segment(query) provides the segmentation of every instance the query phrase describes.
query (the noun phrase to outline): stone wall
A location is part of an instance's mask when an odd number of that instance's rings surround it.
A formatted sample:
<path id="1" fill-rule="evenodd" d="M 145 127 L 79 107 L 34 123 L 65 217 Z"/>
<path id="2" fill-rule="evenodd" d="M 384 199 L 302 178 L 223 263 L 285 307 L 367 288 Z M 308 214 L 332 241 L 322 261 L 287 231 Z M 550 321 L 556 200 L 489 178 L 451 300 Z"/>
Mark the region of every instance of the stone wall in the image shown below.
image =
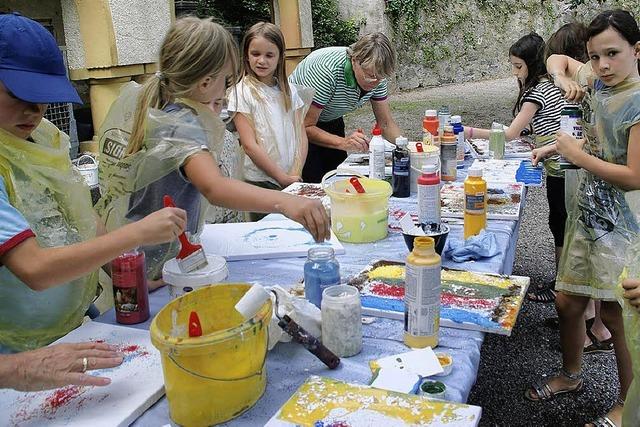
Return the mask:
<path id="1" fill-rule="evenodd" d="M 510 45 L 523 35 L 535 31 L 545 39 L 564 23 L 579 20 L 587 24 L 599 11 L 612 8 L 622 8 L 631 11 L 640 20 L 640 2 L 636 0 L 611 1 L 585 0 L 584 4 L 571 8 L 568 1 L 544 0 L 338 0 L 339 10 L 342 18 L 361 23 L 361 34 L 377 31 L 382 31 L 392 39 L 398 51 L 399 66 L 394 81 L 394 86 L 402 90 L 484 79 L 510 76 L 508 52 Z"/>

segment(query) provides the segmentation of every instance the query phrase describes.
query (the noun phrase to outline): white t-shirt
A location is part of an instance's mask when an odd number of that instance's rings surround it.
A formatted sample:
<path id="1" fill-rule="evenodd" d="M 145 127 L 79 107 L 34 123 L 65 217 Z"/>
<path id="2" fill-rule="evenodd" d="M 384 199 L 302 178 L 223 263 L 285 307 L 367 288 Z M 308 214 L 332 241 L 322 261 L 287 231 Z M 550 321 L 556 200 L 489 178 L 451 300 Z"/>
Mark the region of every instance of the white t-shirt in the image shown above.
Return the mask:
<path id="1" fill-rule="evenodd" d="M 294 114 L 297 109 L 304 107 L 304 103 L 294 86 L 290 86 L 291 91 L 292 107 L 289 111 L 285 111 L 282 93 L 278 86 L 269 86 L 254 79 L 248 82 L 246 75 L 236 86 L 237 99 L 232 89 L 228 98 L 228 110 L 244 114 L 253 125 L 256 135 L 256 140 L 265 150 L 271 159 L 275 162 L 288 174 L 291 168 L 300 143 L 296 135 Z M 275 184 L 279 184 L 255 165 L 249 156 L 245 156 L 244 165 L 244 178 L 251 181 L 269 181 Z"/>

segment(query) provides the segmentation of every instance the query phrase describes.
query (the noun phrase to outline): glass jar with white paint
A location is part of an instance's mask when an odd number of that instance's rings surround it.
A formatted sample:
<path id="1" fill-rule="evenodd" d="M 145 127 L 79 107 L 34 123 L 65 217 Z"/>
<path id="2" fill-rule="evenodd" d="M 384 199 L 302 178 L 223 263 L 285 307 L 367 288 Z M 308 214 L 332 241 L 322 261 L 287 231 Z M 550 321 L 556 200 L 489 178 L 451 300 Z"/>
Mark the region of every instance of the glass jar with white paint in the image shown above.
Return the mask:
<path id="1" fill-rule="evenodd" d="M 321 309 L 322 315 L 322 341 L 324 345 L 339 357 L 349 357 L 358 354 L 362 348 L 362 338 L 361 305 L 359 292 L 357 288 L 347 285 L 338 285 L 326 288 L 323 292 Z"/>

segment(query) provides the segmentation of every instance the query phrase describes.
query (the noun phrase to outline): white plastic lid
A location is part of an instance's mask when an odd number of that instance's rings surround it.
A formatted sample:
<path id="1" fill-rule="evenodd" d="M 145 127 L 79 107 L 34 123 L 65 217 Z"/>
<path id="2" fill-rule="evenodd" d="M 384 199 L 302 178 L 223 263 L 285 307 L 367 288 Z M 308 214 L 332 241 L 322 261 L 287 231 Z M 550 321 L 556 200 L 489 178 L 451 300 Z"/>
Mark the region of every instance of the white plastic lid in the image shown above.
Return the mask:
<path id="1" fill-rule="evenodd" d="M 483 169 L 479 167 L 475 166 L 476 167 L 471 167 L 468 171 L 468 176 L 475 177 L 482 177 L 483 175 Z"/>
<path id="2" fill-rule="evenodd" d="M 400 136 L 395 139 L 395 144 L 398 146 L 407 146 L 408 144 L 408 140 L 406 137 Z"/>
<path id="3" fill-rule="evenodd" d="M 501 123 L 493 122 L 492 125 L 492 131 L 502 131 L 504 130 L 503 125 L 499 124 Z"/>
<path id="4" fill-rule="evenodd" d="M 426 110 L 425 112 L 425 116 L 433 117 L 437 117 L 437 110 Z"/>
<path id="5" fill-rule="evenodd" d="M 183 273 L 179 268 L 177 260 L 174 258 L 166 262 L 163 267 L 162 276 L 163 280 L 168 284 L 175 286 L 191 286 L 191 287 L 208 285 L 222 281 L 226 279 L 228 275 L 228 270 L 226 260 L 220 256 L 210 254 L 206 254 L 208 265 L 202 268 L 189 273 Z"/>
<path id="6" fill-rule="evenodd" d="M 451 123 L 461 123 L 461 116 L 459 115 L 452 115 L 450 119 Z"/>
<path id="7" fill-rule="evenodd" d="M 422 173 L 428 174 L 432 174 L 436 172 L 437 168 L 436 169 L 436 165 L 432 164 L 423 164 L 422 167 Z"/>

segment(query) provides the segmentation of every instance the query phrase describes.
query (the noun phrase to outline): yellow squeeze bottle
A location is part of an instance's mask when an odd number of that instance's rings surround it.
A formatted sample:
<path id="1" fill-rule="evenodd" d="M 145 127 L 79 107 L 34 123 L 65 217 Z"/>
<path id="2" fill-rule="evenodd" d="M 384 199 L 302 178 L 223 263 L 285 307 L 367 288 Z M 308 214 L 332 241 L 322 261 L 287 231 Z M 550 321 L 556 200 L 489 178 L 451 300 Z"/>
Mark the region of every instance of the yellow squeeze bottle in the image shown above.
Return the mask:
<path id="1" fill-rule="evenodd" d="M 486 228 L 487 215 L 486 210 L 487 188 L 487 184 L 482 175 L 482 169 L 477 167 L 471 167 L 469 171 L 464 183 L 464 240 L 481 232 L 481 230 Z"/>
<path id="2" fill-rule="evenodd" d="M 415 238 L 413 251 L 409 254 L 406 260 L 405 285 L 405 301 L 404 343 L 411 348 L 437 347 L 438 343 L 438 337 L 440 314 L 441 282 L 441 259 L 434 249 L 434 239 L 428 236 Z"/>

